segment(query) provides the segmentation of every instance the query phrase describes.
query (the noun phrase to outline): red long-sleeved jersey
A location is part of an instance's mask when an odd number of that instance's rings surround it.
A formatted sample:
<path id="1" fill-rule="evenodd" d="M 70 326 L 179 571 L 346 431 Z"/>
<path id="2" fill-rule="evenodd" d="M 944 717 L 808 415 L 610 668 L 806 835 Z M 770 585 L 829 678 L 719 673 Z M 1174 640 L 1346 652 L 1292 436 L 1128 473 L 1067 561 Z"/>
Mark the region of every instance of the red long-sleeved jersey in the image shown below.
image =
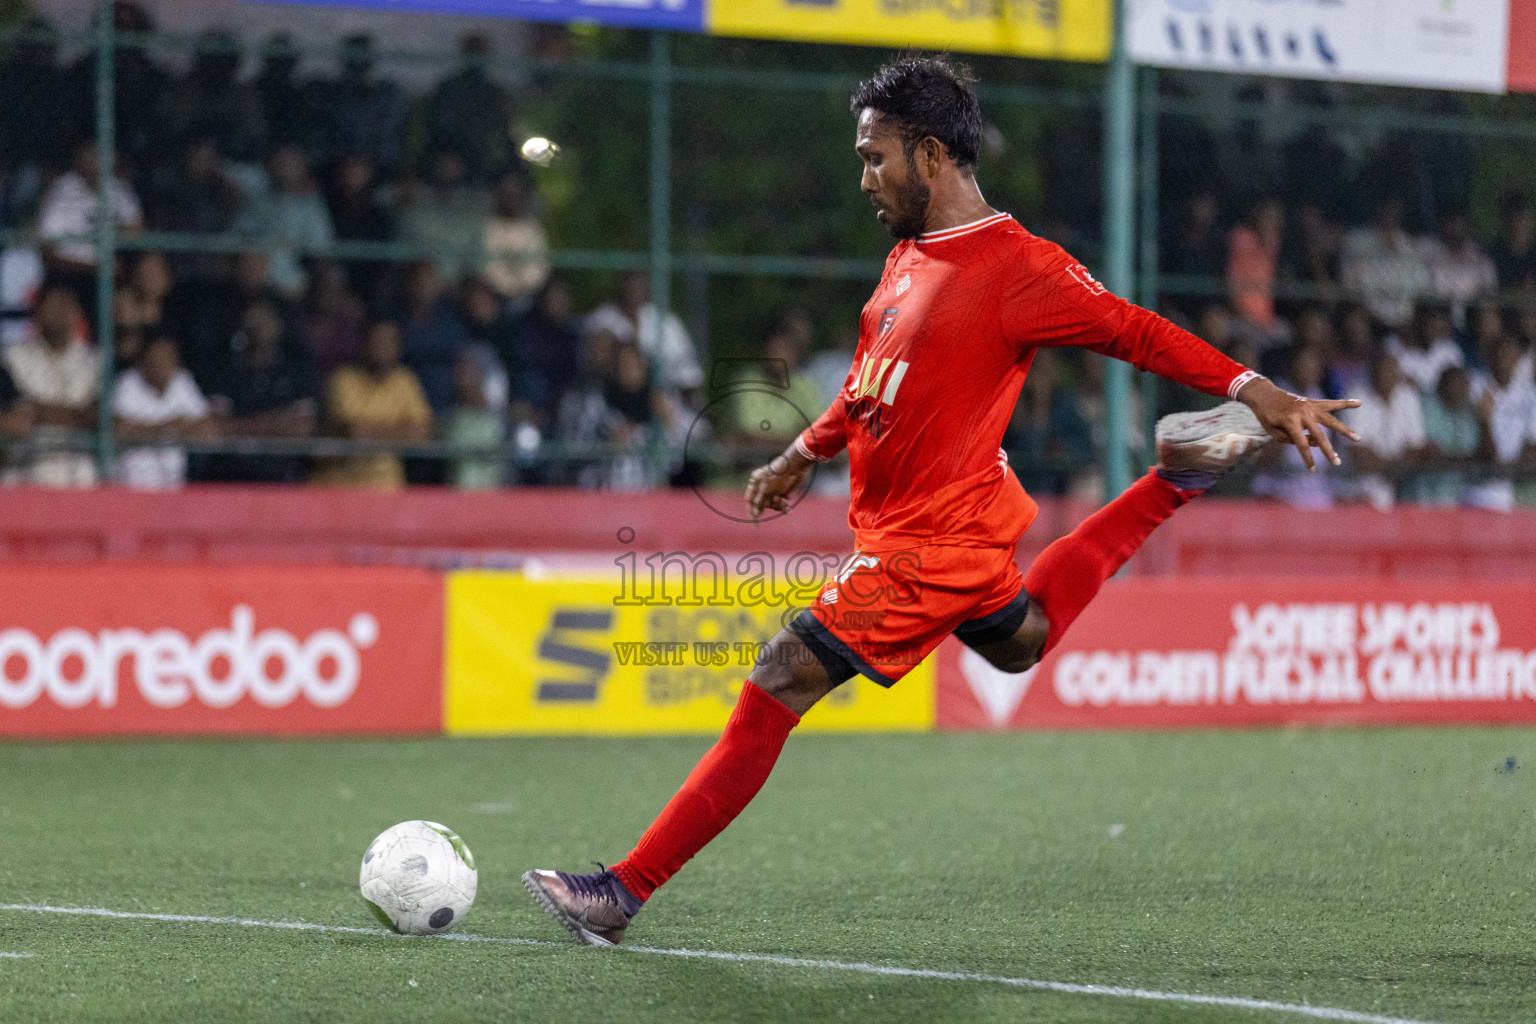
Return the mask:
<path id="1" fill-rule="evenodd" d="M 1080 345 L 1213 395 L 1233 397 L 1255 374 L 1164 319 L 1111 295 L 1059 246 L 1030 234 L 1006 213 L 973 223 L 903 241 L 889 255 L 881 281 L 861 314 L 859 345 L 845 386 L 827 410 L 795 442 L 802 454 L 821 462 L 848 447 L 853 491 L 849 519 L 860 551 L 933 543 L 967 546 L 1012 546 L 1034 518 L 1036 507 L 1010 472 L 1000 445 L 1036 348 Z"/>

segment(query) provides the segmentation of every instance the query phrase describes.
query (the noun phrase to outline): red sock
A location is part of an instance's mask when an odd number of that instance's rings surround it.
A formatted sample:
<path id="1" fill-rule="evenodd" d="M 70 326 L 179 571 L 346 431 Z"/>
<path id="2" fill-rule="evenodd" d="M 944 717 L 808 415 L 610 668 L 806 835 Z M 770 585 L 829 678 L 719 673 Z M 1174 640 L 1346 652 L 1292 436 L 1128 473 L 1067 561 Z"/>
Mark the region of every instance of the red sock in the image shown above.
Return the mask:
<path id="1" fill-rule="evenodd" d="M 745 684 L 719 741 L 707 752 L 628 856 L 611 868 L 626 888 L 643 901 L 725 828 L 745 808 L 766 781 L 792 728 L 800 722 L 799 716 L 750 681 Z"/>
<path id="2" fill-rule="evenodd" d="M 1072 533 L 1053 542 L 1034 561 L 1025 577 L 1024 590 L 1040 605 L 1050 624 L 1042 655 L 1049 652 L 1104 584 L 1144 542 L 1154 529 L 1197 493 L 1182 491 L 1153 471 L 1083 522 Z"/>

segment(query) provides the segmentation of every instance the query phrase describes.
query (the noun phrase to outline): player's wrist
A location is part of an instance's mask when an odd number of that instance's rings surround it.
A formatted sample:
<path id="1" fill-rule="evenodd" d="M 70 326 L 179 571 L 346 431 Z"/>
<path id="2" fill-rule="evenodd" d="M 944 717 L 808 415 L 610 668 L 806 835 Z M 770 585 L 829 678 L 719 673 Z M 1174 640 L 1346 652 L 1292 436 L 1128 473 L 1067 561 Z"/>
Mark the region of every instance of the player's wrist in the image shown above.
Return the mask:
<path id="1" fill-rule="evenodd" d="M 1252 408 L 1270 398 L 1281 390 L 1266 377 L 1253 372 L 1246 380 L 1239 378 L 1235 381 L 1231 394 L 1232 398 Z"/>
<path id="2" fill-rule="evenodd" d="M 772 467 L 776 472 L 782 473 L 803 471 L 813 464 L 814 460 L 803 451 L 801 443 L 798 439 L 790 445 L 777 457 L 773 460 Z"/>

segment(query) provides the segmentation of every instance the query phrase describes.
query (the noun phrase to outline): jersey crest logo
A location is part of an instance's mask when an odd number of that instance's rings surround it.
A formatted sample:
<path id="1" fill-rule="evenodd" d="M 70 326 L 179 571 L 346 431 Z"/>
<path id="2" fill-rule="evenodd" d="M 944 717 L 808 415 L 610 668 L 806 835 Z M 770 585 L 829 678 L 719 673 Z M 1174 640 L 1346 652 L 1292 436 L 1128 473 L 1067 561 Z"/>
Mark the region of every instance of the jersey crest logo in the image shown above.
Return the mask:
<path id="1" fill-rule="evenodd" d="M 896 293 L 898 297 L 905 293 L 911 286 L 911 278 L 909 273 L 903 277 L 898 283 L 896 289 Z"/>
<path id="2" fill-rule="evenodd" d="M 877 337 L 882 338 L 889 333 L 893 327 L 899 311 L 899 307 L 892 307 L 884 310 L 878 329 Z"/>
<path id="3" fill-rule="evenodd" d="M 1084 266 L 1078 263 L 1070 263 L 1066 269 L 1068 274 L 1090 291 L 1091 295 L 1100 295 L 1106 293 L 1106 288 L 1093 277 Z"/>

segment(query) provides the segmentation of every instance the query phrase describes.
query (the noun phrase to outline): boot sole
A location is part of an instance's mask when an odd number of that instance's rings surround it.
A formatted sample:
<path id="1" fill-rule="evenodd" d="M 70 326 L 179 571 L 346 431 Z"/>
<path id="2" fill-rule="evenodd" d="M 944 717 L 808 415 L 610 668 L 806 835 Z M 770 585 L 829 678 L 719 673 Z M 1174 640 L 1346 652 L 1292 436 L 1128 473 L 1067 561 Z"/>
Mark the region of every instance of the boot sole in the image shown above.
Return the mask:
<path id="1" fill-rule="evenodd" d="M 583 944 L 596 947 L 616 948 L 617 944 L 598 935 L 583 927 L 559 906 L 548 893 L 534 871 L 530 870 L 521 875 L 523 886 L 545 911 L 576 937 Z"/>
<path id="2" fill-rule="evenodd" d="M 1188 470 L 1222 473 L 1239 463 L 1247 456 L 1270 442 L 1270 438 L 1247 407 L 1234 401 L 1209 412 L 1176 414 L 1165 417 L 1157 424 L 1156 443 L 1159 464 L 1162 468 L 1175 471 Z"/>

